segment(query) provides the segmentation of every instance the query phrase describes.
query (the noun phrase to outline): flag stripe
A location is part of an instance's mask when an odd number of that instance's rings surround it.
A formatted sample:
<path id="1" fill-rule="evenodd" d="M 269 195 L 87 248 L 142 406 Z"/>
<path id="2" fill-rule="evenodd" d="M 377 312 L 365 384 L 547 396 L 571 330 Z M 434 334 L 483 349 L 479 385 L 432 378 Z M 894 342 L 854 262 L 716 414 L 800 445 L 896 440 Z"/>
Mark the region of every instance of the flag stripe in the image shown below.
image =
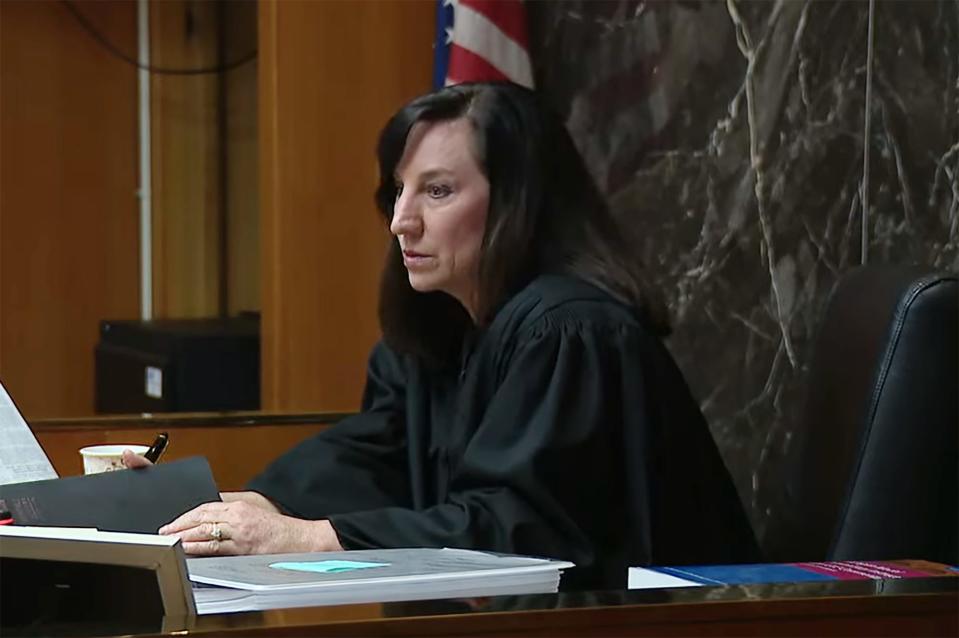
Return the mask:
<path id="1" fill-rule="evenodd" d="M 490 22 L 496 25 L 508 37 L 525 49 L 528 45 L 525 8 L 519 0 L 459 0 L 458 7 L 466 7 L 482 15 Z"/>
<path id="2" fill-rule="evenodd" d="M 470 81 L 501 81 L 510 79 L 497 68 L 489 64 L 487 60 L 469 50 L 455 44 L 450 47 L 450 57 L 449 72 L 446 83 L 451 84 Z"/>
<path id="3" fill-rule="evenodd" d="M 461 4 L 456 6 L 453 39 L 453 43 L 479 56 L 486 58 L 487 62 L 501 72 L 507 78 L 519 84 L 531 87 L 533 83 L 530 61 L 526 50 L 502 31 L 484 15 L 465 5 Z M 455 63 L 451 53 L 450 70 L 455 70 Z M 456 70 L 456 76 L 463 75 Z"/>

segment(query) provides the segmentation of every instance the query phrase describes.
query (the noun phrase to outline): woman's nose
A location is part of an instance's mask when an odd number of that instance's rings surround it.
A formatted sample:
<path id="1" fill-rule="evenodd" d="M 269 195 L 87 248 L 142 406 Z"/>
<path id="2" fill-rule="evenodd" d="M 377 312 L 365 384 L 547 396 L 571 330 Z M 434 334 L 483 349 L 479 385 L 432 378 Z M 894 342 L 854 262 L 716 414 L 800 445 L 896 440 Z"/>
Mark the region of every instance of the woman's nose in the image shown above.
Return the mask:
<path id="1" fill-rule="evenodd" d="M 416 236 L 422 232 L 422 222 L 414 207 L 404 192 L 397 199 L 394 204 L 393 211 L 393 217 L 390 226 L 391 233 L 397 236 Z"/>

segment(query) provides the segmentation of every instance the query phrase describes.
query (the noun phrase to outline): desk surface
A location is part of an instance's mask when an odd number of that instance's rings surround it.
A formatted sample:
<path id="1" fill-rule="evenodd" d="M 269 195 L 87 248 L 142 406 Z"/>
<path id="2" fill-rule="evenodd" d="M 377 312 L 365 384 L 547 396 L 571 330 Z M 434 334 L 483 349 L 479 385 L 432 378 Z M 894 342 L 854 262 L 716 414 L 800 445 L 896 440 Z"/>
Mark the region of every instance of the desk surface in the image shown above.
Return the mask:
<path id="1" fill-rule="evenodd" d="M 181 618 L 168 616 L 161 622 L 139 626 L 79 625 L 37 628 L 36 635 L 245 636 L 636 636 L 730 635 L 757 636 L 959 636 L 959 578 L 942 577 L 883 581 L 843 581 L 657 590 L 588 592 L 319 607 Z"/>

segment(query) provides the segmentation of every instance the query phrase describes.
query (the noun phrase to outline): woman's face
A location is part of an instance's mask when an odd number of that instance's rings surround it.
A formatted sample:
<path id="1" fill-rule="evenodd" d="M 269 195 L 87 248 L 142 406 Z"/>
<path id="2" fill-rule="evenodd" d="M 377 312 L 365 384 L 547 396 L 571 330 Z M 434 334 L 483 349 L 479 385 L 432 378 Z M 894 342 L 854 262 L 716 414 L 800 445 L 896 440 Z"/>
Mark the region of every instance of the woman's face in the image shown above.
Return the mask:
<path id="1" fill-rule="evenodd" d="M 397 166 L 395 176 L 398 194 L 394 206 L 390 230 L 398 239 L 411 286 L 419 292 L 442 291 L 453 296 L 475 317 L 479 262 L 489 203 L 489 184 L 474 155 L 473 128 L 465 118 L 455 120 L 418 123 L 412 127 L 403 155 Z"/>

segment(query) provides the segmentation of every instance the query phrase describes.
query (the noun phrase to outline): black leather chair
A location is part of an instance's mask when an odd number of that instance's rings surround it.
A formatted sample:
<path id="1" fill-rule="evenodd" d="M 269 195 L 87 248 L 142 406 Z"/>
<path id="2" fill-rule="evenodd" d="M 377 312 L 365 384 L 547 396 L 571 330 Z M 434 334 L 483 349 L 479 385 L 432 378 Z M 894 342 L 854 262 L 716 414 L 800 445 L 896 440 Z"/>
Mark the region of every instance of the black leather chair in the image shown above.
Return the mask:
<path id="1" fill-rule="evenodd" d="M 959 440 L 959 374 L 959 291 L 956 274 L 934 274 L 913 267 L 872 265 L 855 269 L 841 279 L 828 304 L 809 370 L 808 393 L 795 463 L 787 479 L 784 525 L 769 555 L 778 560 L 866 560 L 912 558 L 959 564 L 957 541 L 959 522 Z"/>

